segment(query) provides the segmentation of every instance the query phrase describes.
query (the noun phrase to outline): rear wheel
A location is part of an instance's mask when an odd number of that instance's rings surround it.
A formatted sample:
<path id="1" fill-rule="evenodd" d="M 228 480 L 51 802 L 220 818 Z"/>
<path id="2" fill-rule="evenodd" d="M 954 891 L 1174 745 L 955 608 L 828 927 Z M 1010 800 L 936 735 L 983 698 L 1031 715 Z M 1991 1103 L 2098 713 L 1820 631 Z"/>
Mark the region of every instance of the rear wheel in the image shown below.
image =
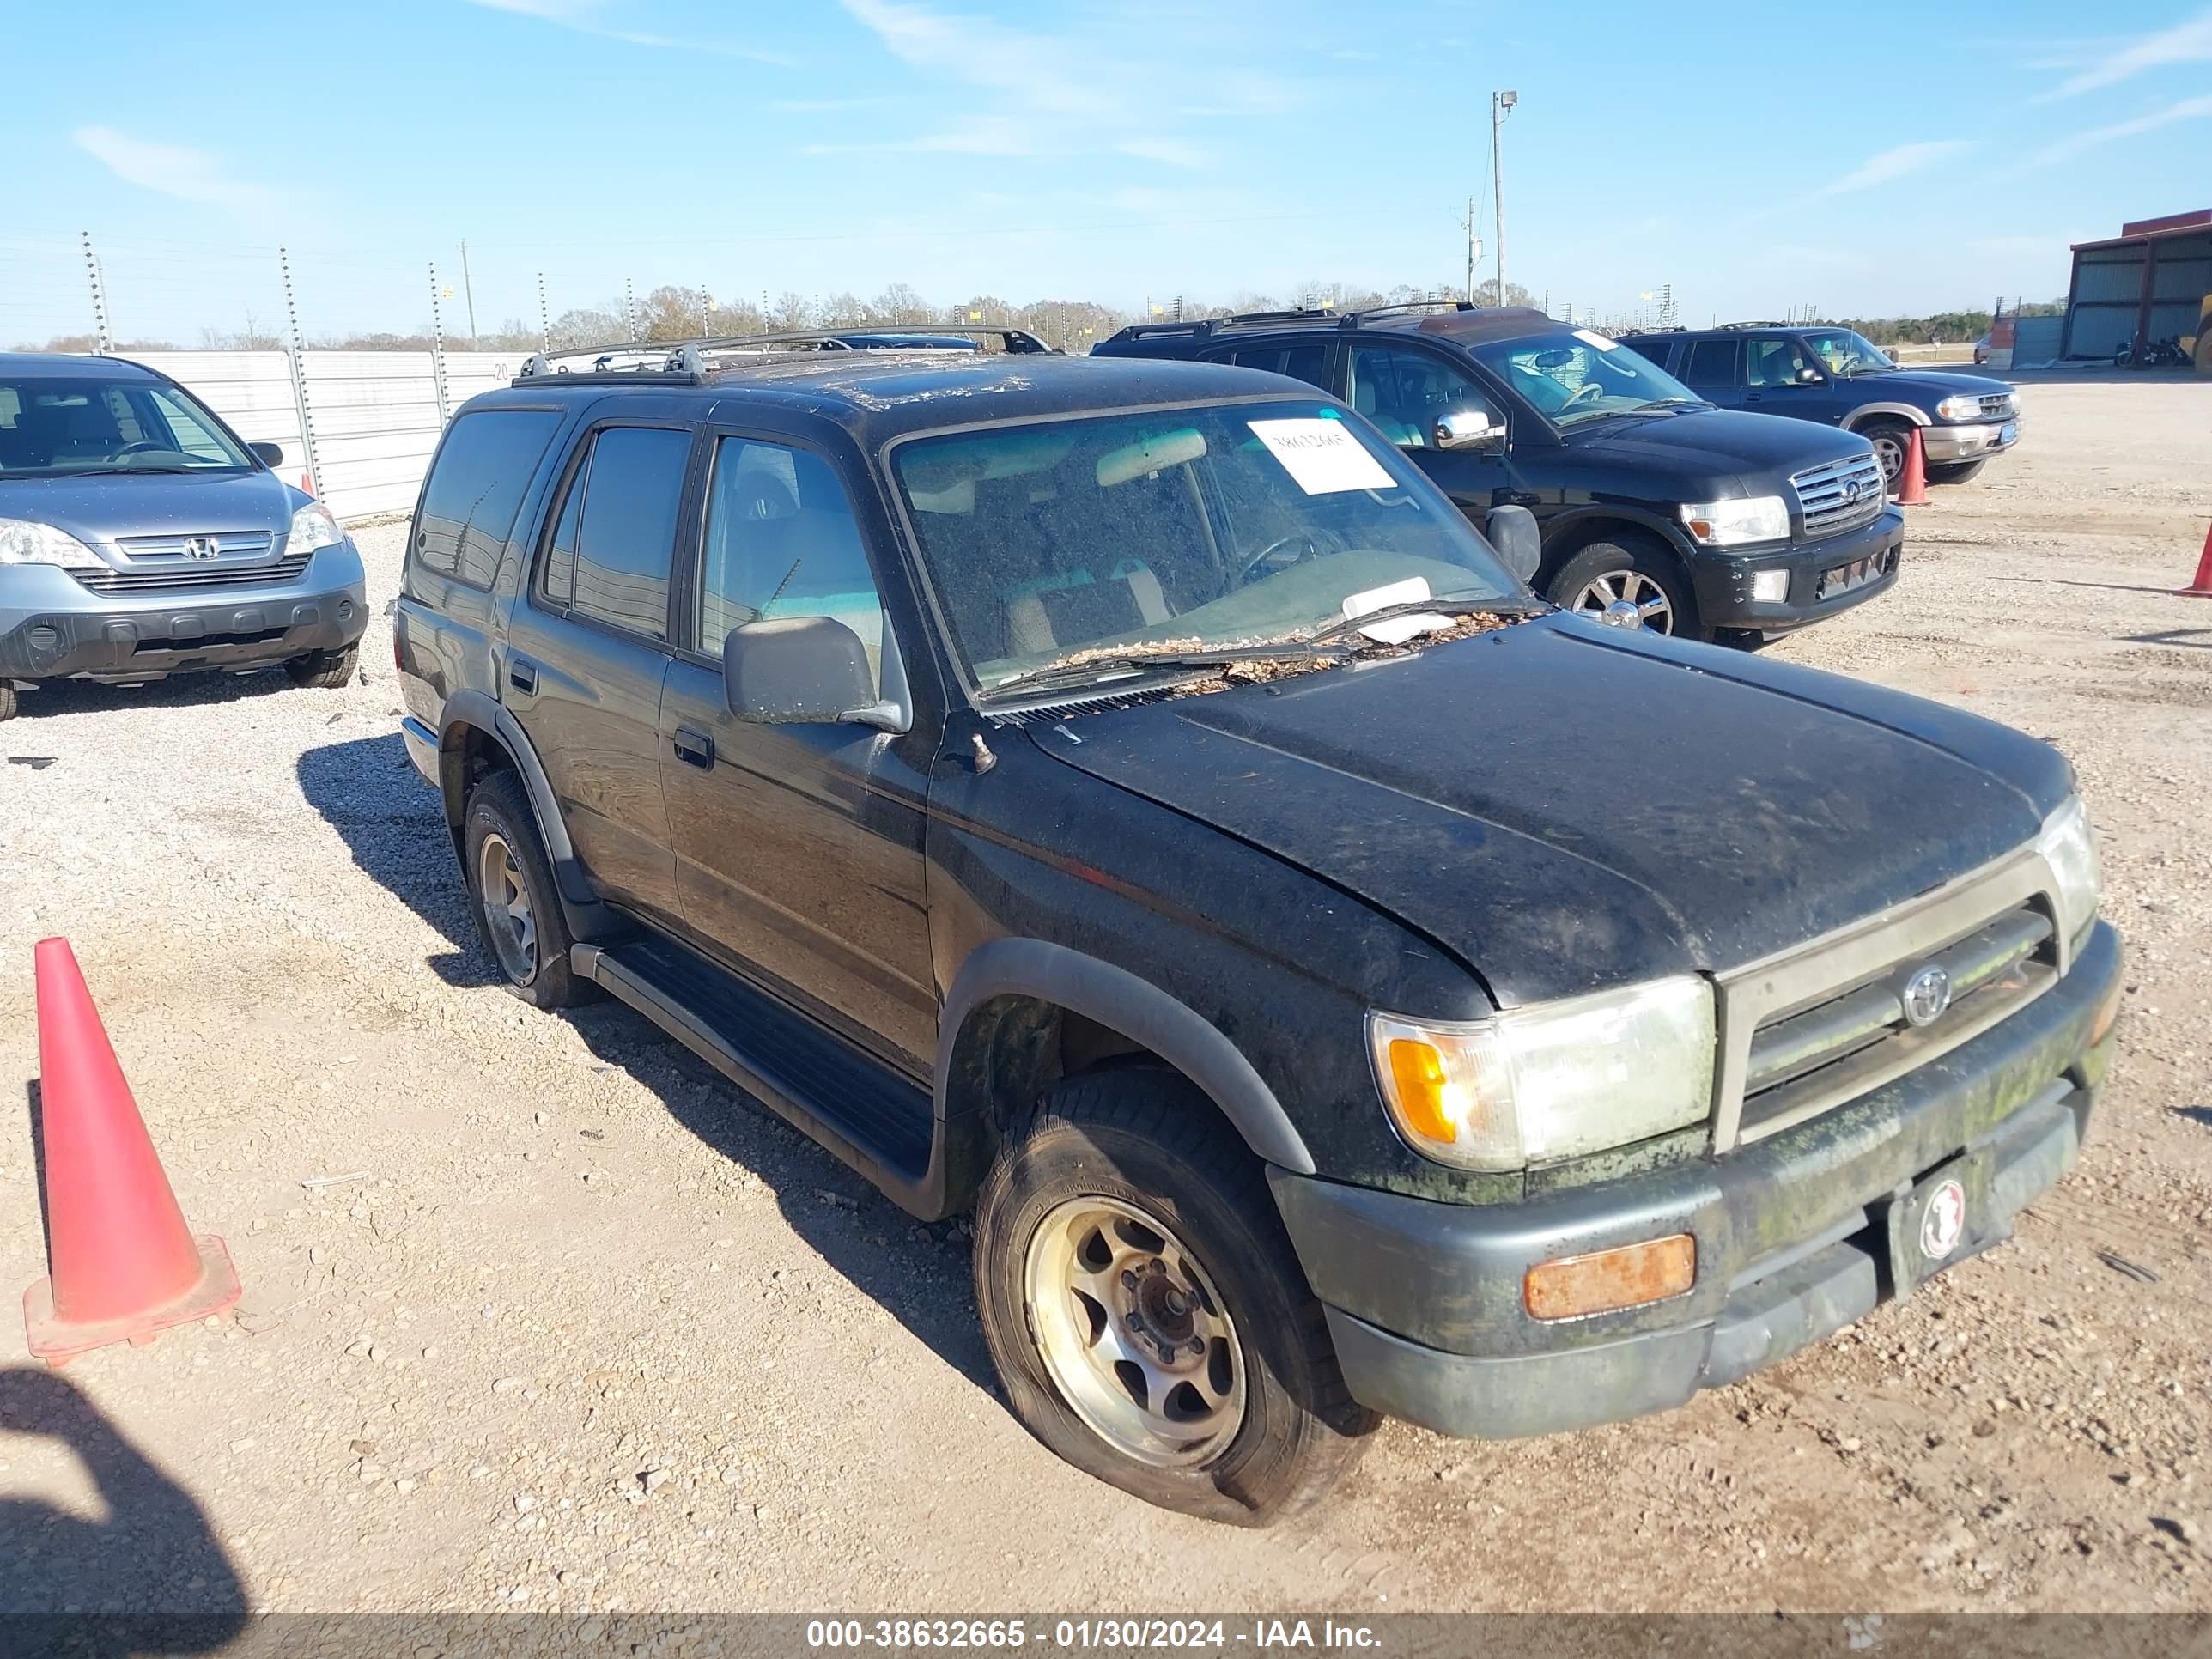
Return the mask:
<path id="1" fill-rule="evenodd" d="M 1574 555 L 1551 580 L 1547 592 L 1552 601 L 1594 620 L 1606 620 L 1610 607 L 1623 603 L 1635 607 L 1639 627 L 1661 634 L 1695 635 L 1698 630 L 1693 602 L 1680 567 L 1670 552 L 1655 541 L 1631 533 L 1590 544 Z"/>
<path id="2" fill-rule="evenodd" d="M 464 848 L 469 889 L 480 934 L 508 988 L 538 1009 L 556 1009 L 592 1000 L 597 988 L 574 976 L 570 965 L 571 939 L 560 905 L 554 879 L 520 781 L 513 771 L 500 771 L 483 780 L 471 794 L 464 818 Z"/>
<path id="3" fill-rule="evenodd" d="M 1986 464 L 1986 457 L 1966 462 L 1928 466 L 1927 476 L 1930 483 L 1955 483 L 1969 481 L 1979 473 Z"/>
<path id="4" fill-rule="evenodd" d="M 1191 1084 L 1171 1072 L 1138 1066 L 1084 1074 L 1059 1083 L 1007 1135 L 978 1196 L 974 1269 L 983 1332 L 1013 1412 L 1042 1443 L 1077 1468 L 1158 1506 L 1241 1526 L 1264 1525 L 1317 1502 L 1352 1465 L 1377 1418 L 1350 1400 L 1317 1303 L 1279 1221 L 1259 1164 Z"/>
<path id="5" fill-rule="evenodd" d="M 18 694 L 13 685 L 5 679 L 0 679 L 0 721 L 13 718 L 18 711 L 19 704 Z"/>
<path id="6" fill-rule="evenodd" d="M 335 652 L 318 650 L 285 662 L 285 672 L 295 687 L 333 690 L 342 688 L 351 681 L 357 668 L 359 653 L 357 643 Z"/>
<path id="7" fill-rule="evenodd" d="M 1870 422 L 1857 429 L 1871 442 L 1882 468 L 1887 485 L 1893 494 L 1898 489 L 1906 459 L 1913 428 L 1905 422 L 1881 420 Z"/>

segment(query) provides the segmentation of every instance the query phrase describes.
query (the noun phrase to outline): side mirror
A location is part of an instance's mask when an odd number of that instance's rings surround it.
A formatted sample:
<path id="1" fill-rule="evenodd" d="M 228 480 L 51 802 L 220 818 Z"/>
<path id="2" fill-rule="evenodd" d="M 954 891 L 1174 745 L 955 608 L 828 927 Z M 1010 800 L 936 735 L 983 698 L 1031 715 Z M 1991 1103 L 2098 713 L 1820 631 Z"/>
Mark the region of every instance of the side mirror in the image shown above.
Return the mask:
<path id="1" fill-rule="evenodd" d="M 1795 377 L 1795 383 L 1801 385 L 1814 385 L 1821 383 L 1826 378 L 1817 368 L 1811 366 L 1804 366 L 1798 370 Z"/>
<path id="2" fill-rule="evenodd" d="M 905 730 L 905 712 L 896 704 L 878 700 L 863 644 L 854 629 L 832 617 L 817 616 L 756 621 L 734 629 L 726 638 L 723 662 L 726 701 L 731 713 L 739 720 L 760 724 L 858 723 L 888 731 Z"/>
<path id="3" fill-rule="evenodd" d="M 1504 505 L 1492 507 L 1486 518 L 1483 533 L 1510 571 L 1525 584 L 1532 581 L 1541 562 L 1540 533 L 1533 514 L 1524 506 Z"/>
<path id="4" fill-rule="evenodd" d="M 1504 447 L 1505 428 L 1493 422 L 1487 411 L 1478 409 L 1462 408 L 1444 411 L 1434 420 L 1431 434 L 1433 446 L 1439 450 L 1498 451 Z"/>
<path id="5" fill-rule="evenodd" d="M 282 447 L 276 443 L 263 441 L 247 444 L 248 451 L 266 466 L 274 469 L 283 465 L 284 457 Z"/>

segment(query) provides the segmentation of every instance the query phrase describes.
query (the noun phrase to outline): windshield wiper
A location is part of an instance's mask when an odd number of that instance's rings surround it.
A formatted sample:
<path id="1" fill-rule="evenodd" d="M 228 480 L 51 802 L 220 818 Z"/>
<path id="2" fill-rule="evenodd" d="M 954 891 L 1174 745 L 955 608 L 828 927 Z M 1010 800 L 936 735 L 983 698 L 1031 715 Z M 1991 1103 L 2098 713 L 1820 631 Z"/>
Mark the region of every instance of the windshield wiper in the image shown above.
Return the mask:
<path id="1" fill-rule="evenodd" d="M 1319 654 L 1313 641 L 1301 641 L 1281 645 L 1154 653 L 1136 652 L 1088 657 L 1079 662 L 1051 664 L 994 682 L 979 692 L 980 698 L 994 700 L 1008 694 L 1090 684 L 1107 675 L 1119 679 L 1160 668 L 1221 668 L 1240 662 L 1305 658 Z"/>
<path id="2" fill-rule="evenodd" d="M 1510 617 L 1531 615 L 1551 607 L 1539 603 L 1499 597 L 1459 597 L 1406 600 L 1389 605 L 1350 618 L 1340 617 L 1308 637 L 1308 642 L 1319 647 L 1346 637 L 1379 622 L 1403 617 L 1437 614 L 1462 617 L 1483 612 Z"/>
<path id="3" fill-rule="evenodd" d="M 44 475 L 57 477 L 78 477 L 90 476 L 137 475 L 142 476 L 177 475 L 202 471 L 227 470 L 216 468 L 198 468 L 181 466 L 137 466 L 118 465 L 57 470 Z"/>
<path id="4" fill-rule="evenodd" d="M 1669 397 L 1647 401 L 1626 412 L 1638 413 L 1674 408 L 1698 408 L 1711 406 L 1707 400 L 1697 398 Z"/>

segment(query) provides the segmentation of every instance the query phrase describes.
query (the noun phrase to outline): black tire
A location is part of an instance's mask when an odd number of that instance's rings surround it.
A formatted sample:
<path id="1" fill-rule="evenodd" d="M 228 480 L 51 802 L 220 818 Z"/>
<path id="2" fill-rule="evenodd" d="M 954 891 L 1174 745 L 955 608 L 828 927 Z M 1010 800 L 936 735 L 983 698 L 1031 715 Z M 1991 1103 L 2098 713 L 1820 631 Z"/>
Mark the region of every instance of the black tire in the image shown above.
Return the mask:
<path id="1" fill-rule="evenodd" d="M 13 684 L 4 678 L 0 678 L 0 722 L 14 718 L 19 708 L 19 696 Z"/>
<path id="2" fill-rule="evenodd" d="M 1894 495 L 1899 487 L 1903 470 L 1914 428 L 1904 421 L 1882 419 L 1869 422 L 1856 428 L 1859 434 L 1867 438 L 1873 445 L 1883 471 L 1887 489 Z"/>
<path id="3" fill-rule="evenodd" d="M 319 649 L 284 663 L 286 674 L 295 686 L 305 689 L 339 690 L 350 683 L 358 667 L 359 650 L 357 642 L 335 653 Z"/>
<path id="4" fill-rule="evenodd" d="M 598 987 L 573 975 L 568 953 L 574 940 L 566 926 L 549 862 L 518 775 L 511 771 L 499 771 L 486 778 L 471 792 L 464 814 L 464 869 L 474 915 L 483 945 L 503 983 L 532 1006 L 546 1010 L 564 1008 L 597 999 Z M 496 919 L 483 879 L 488 848 L 495 846 L 505 854 L 496 860 L 526 910 L 528 939 L 523 940 L 508 902 L 501 899 Z"/>
<path id="5" fill-rule="evenodd" d="M 1379 1419 L 1348 1395 L 1322 1314 L 1279 1219 L 1260 1164 L 1196 1088 L 1171 1071 L 1140 1065 L 1096 1071 L 1062 1080 L 1010 1128 L 980 1191 L 975 1216 L 975 1279 L 983 1332 L 1013 1413 L 1044 1446 L 1086 1473 L 1162 1508 L 1239 1526 L 1264 1526 L 1318 1502 L 1353 1464 Z M 1200 1462 L 1173 1468 L 1143 1461 L 1090 1425 L 1054 1378 L 1027 1286 L 1032 1245 L 1043 1249 L 1047 1222 L 1069 1206 L 1093 1199 L 1139 1211 L 1200 1270 L 1234 1331 L 1234 1363 L 1243 1368 L 1241 1415 L 1224 1419 L 1222 1443 Z M 1201 1291 L 1192 1305 L 1216 1312 Z"/>
<path id="6" fill-rule="evenodd" d="M 1987 457 L 1965 462 L 1928 466 L 1925 471 L 1929 483 L 1959 483 L 1967 482 L 1978 475 L 1986 465 Z"/>
<path id="7" fill-rule="evenodd" d="M 1626 532 L 1612 538 L 1593 542 L 1576 552 L 1553 575 L 1547 586 L 1547 595 L 1553 602 L 1595 619 L 1603 611 L 1590 590 L 1603 583 L 1638 601 L 1648 615 L 1642 625 L 1656 632 L 1698 638 L 1702 633 L 1692 592 L 1683 568 L 1672 552 L 1655 538 Z M 1647 594 L 1655 586 L 1664 600 L 1664 614 L 1653 612 Z"/>

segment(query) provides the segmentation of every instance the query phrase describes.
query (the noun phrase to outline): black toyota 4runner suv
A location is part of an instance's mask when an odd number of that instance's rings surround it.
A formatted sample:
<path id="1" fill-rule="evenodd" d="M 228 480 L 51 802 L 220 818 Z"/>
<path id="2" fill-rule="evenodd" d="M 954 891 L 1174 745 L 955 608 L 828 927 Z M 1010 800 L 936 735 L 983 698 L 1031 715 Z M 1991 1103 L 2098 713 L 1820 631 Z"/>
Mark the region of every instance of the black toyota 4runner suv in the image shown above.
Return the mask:
<path id="1" fill-rule="evenodd" d="M 2121 944 L 2098 913 L 2097 848 L 2065 761 L 2024 734 L 1909 696 L 1738 652 L 1601 624 L 1538 602 L 1425 474 L 1338 400 L 1294 380 L 1230 366 L 950 351 L 727 358 L 681 346 L 631 372 L 533 373 L 465 405 L 438 449 L 417 512 L 395 624 L 408 750 L 438 792 L 490 957 L 520 995 L 543 1009 L 611 991 L 924 1219 L 972 1212 L 980 1316 L 1012 1408 L 1048 1448 L 1153 1503 L 1249 1523 L 1316 1498 L 1383 1413 L 1467 1437 L 1542 1435 L 1667 1408 L 1792 1352 L 1994 1242 L 2074 1162 L 2112 1048 Z M 1510 507 L 1495 523 L 1504 546 L 1531 527 Z"/>
<path id="2" fill-rule="evenodd" d="M 1094 348 L 1092 356 L 1191 358 L 1257 368 L 1311 381 L 1354 405 L 1479 523 L 1492 506 L 1514 502 L 1532 509 L 1541 528 L 1544 556 L 1534 585 L 1556 603 L 1659 632 L 1749 642 L 1826 617 L 1880 594 L 1894 582 L 1904 537 L 1902 515 L 1887 507 L 1875 454 L 1864 441 L 1724 412 L 1607 337 L 1522 307 L 1479 309 L 1464 304 L 1392 307 L 1341 315 L 1311 311 L 1260 313 L 1193 323 L 1133 325 Z"/>
<path id="3" fill-rule="evenodd" d="M 1900 478 L 1911 434 L 1920 432 L 1928 478 L 1937 483 L 1962 482 L 1977 475 L 1990 457 L 2013 447 L 2021 434 L 2017 395 L 2011 385 L 1982 375 L 1900 368 L 1856 331 L 1838 325 L 1743 323 L 1704 331 L 1680 330 L 1625 336 L 1621 341 L 1719 406 L 1818 422 L 1863 434 L 1873 443 L 1891 489 Z"/>

